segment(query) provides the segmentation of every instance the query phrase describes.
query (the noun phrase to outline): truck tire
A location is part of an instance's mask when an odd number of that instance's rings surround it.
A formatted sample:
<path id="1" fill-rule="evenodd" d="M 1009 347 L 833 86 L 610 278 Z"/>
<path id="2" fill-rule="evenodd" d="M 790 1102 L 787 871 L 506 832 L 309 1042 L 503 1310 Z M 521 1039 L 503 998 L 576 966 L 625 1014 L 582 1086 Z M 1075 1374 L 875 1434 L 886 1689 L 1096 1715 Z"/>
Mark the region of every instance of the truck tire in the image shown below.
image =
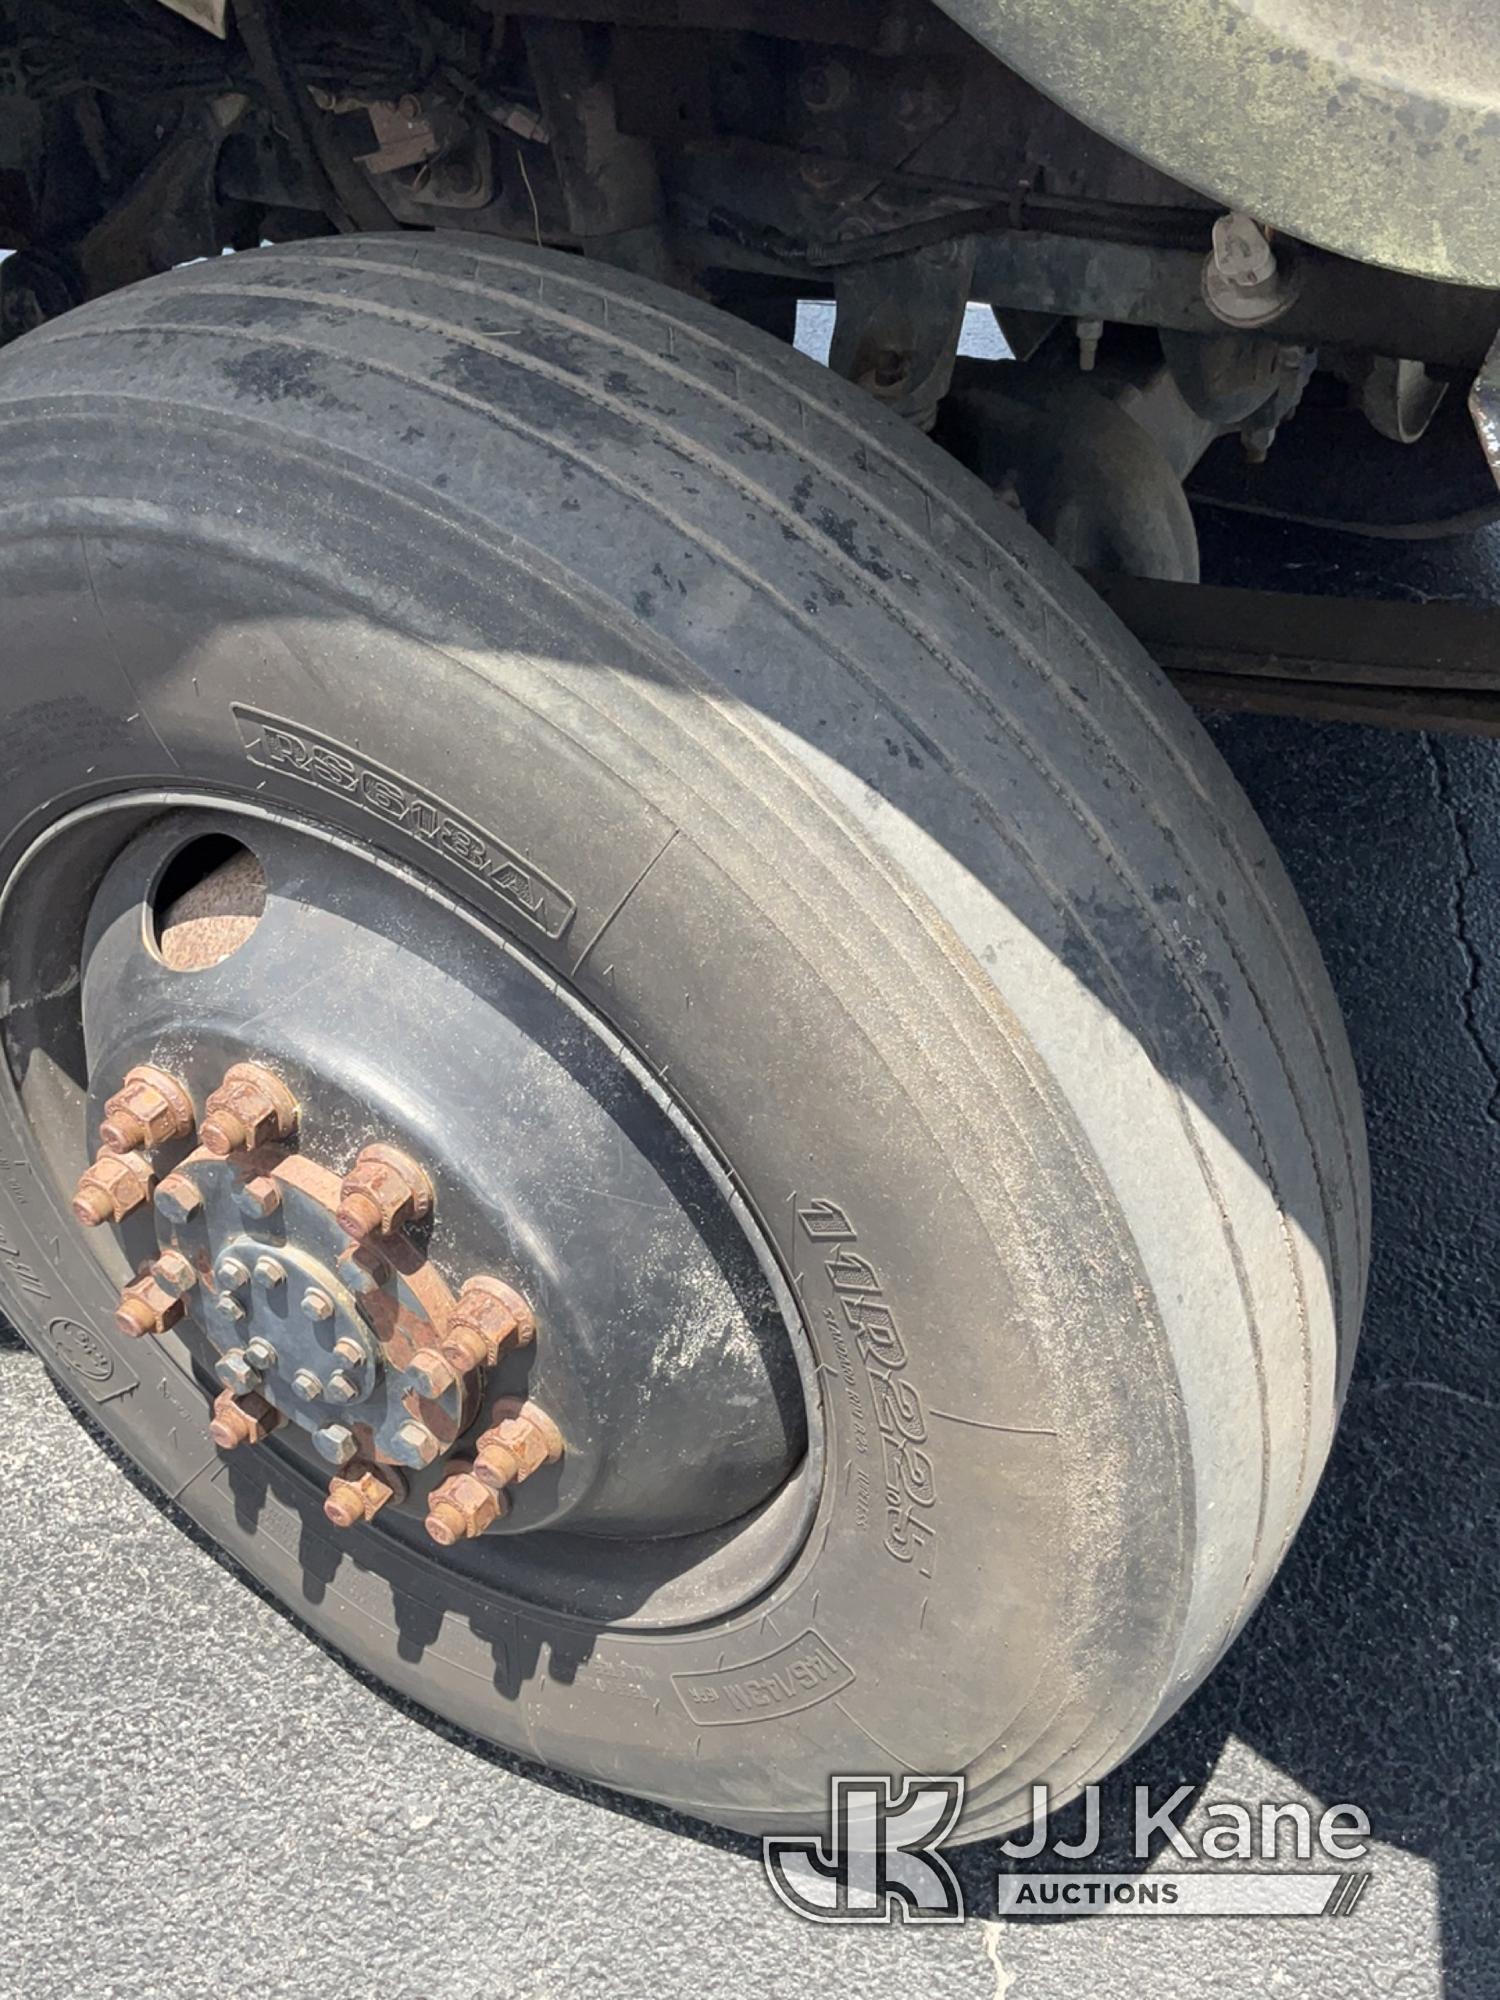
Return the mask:
<path id="1" fill-rule="evenodd" d="M 831 1772 L 963 1774 L 967 1840 L 1025 1821 L 1034 1783 L 1061 1800 L 1114 1767 L 1189 1695 L 1240 1630 L 1288 1547 L 1327 1455 L 1360 1321 L 1368 1238 L 1367 1166 L 1356 1084 L 1331 988 L 1290 886 L 1245 799 L 1178 696 L 1073 572 L 930 442 L 758 331 L 632 277 L 542 252 L 412 235 L 328 240 L 195 264 L 93 303 L 14 344 L 0 364 L 6 470 L 0 552 L 7 1057 L 0 1267 L 8 1312 L 96 1422 L 265 1588 L 348 1657 L 450 1721 L 519 1754 L 755 1834 L 821 1825 Z M 783 1279 L 789 1340 L 804 1343 L 806 1513 L 772 1573 L 725 1582 L 739 1524 L 650 1547 L 662 1584 L 611 1611 L 558 1602 L 533 1580 L 547 1535 L 488 1535 L 466 1568 L 383 1517 L 341 1538 L 323 1520 L 319 1485 L 278 1440 L 227 1460 L 204 1437 L 213 1380 L 189 1337 L 126 1341 L 111 1326 L 111 1233 L 69 1223 L 66 1175 L 88 1156 L 82 1090 L 108 1091 L 77 1022 L 87 899 L 122 843 L 98 833 L 23 923 L 33 857 L 61 825 L 102 828 L 124 800 L 136 810 L 257 813 L 421 886 L 588 1011 L 691 1129 Z M 190 1063 L 202 975 L 186 974 L 170 1044 Z M 724 1418 L 713 1366 L 692 1383 L 708 1438 Z M 623 1575 L 641 1552 L 604 1537 L 586 1555 Z M 555 1260 L 565 1274 L 592 1225 L 576 1206 Z M 649 1339 L 617 1354 L 617 1378 L 650 1377 Z M 331 1035 L 360 1032 L 342 989 L 324 1002 Z M 671 1462 L 641 1474 L 669 1502 Z"/>

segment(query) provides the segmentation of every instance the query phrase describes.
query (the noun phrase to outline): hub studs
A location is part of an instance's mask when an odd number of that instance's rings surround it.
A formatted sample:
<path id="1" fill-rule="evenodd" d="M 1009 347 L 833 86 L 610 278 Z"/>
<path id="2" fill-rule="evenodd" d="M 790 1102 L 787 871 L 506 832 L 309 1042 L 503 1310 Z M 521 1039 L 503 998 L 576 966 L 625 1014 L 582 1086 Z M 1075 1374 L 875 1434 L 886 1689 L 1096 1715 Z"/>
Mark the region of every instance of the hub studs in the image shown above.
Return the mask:
<path id="1" fill-rule="evenodd" d="M 72 1215 L 83 1227 L 96 1227 L 106 1222 L 118 1222 L 146 1202 L 151 1192 L 153 1175 L 150 1163 L 138 1152 L 103 1153 L 81 1174 L 72 1202 Z"/>
<path id="2" fill-rule="evenodd" d="M 182 1318 L 185 1310 L 182 1300 L 164 1289 L 153 1275 L 148 1273 L 127 1285 L 122 1292 L 115 1316 L 115 1323 L 120 1332 L 131 1339 L 163 1334 Z"/>
<path id="3" fill-rule="evenodd" d="M 405 1153 L 383 1143 L 364 1146 L 343 1181 L 337 1219 L 340 1226 L 356 1243 L 425 1221 L 433 1209 L 433 1188 L 426 1171 Z"/>
<path id="4" fill-rule="evenodd" d="M 208 1097 L 199 1135 L 204 1149 L 219 1158 L 291 1137 L 296 1125 L 297 1105 L 288 1088 L 269 1071 L 256 1064 L 232 1065 L 217 1089 Z"/>
<path id="5" fill-rule="evenodd" d="M 494 1406 L 501 1421 L 479 1438 L 474 1463 L 458 1469 L 430 1495 L 426 1529 L 431 1540 L 444 1547 L 481 1534 L 510 1509 L 509 1489 L 561 1457 L 564 1443 L 555 1423 L 535 1403 L 503 1398 Z"/>
<path id="6" fill-rule="evenodd" d="M 336 1528 L 347 1530 L 373 1517 L 390 1500 L 405 1500 L 408 1488 L 405 1478 L 393 1468 L 352 1460 L 341 1475 L 331 1479 L 328 1497 L 324 1504 L 325 1515 Z"/>
<path id="7" fill-rule="evenodd" d="M 477 1467 L 460 1467 L 431 1494 L 425 1525 L 428 1536 L 441 1547 L 449 1547 L 462 1540 L 478 1537 L 501 1517 L 509 1505 L 506 1495 L 479 1474 Z"/>
<path id="8" fill-rule="evenodd" d="M 121 1089 L 108 1099 L 98 1133 L 99 1150 L 94 1161 L 78 1179 L 71 1212 L 82 1227 L 97 1227 L 106 1222 L 120 1222 L 151 1197 L 155 1173 L 145 1153 L 193 1131 L 195 1109 L 185 1088 L 172 1076 L 147 1064 L 128 1071 Z"/>
<path id="9" fill-rule="evenodd" d="M 120 1154 L 159 1147 L 174 1139 L 187 1137 L 194 1129 L 194 1104 L 184 1086 L 164 1071 L 143 1064 L 128 1071 L 121 1089 L 107 1100 L 99 1132 L 100 1146 L 107 1152 Z"/>
<path id="10" fill-rule="evenodd" d="M 501 1279 L 483 1274 L 471 1278 L 455 1301 L 411 1234 L 434 1215 L 434 1184 L 421 1163 L 385 1142 L 364 1145 L 340 1179 L 297 1149 L 298 1105 L 288 1085 L 257 1062 L 232 1065 L 198 1111 L 185 1083 L 150 1064 L 133 1067 L 106 1105 L 98 1133 L 99 1153 L 77 1182 L 72 1205 L 80 1225 L 98 1228 L 152 1204 L 159 1250 L 120 1295 L 115 1322 L 132 1339 L 163 1334 L 192 1310 L 223 1388 L 214 1401 L 209 1435 L 223 1451 L 260 1443 L 293 1418 L 332 1473 L 324 1513 L 345 1530 L 409 1496 L 406 1474 L 437 1466 L 475 1416 L 486 1372 L 535 1338 L 535 1319 L 525 1299 Z M 510 1509 L 510 1490 L 563 1452 L 557 1429 L 533 1404 L 495 1404 L 496 1422 L 479 1440 L 472 1463 L 451 1466 L 431 1497 L 427 1526 L 432 1540 L 444 1546 L 482 1533 Z M 194 1138 L 199 1145 L 157 1183 L 152 1152 Z"/>
<path id="11" fill-rule="evenodd" d="M 530 1308 L 518 1292 L 498 1279 L 483 1274 L 467 1281 L 448 1316 L 440 1349 L 453 1366 L 462 1373 L 482 1366 L 493 1368 L 507 1347 L 528 1345 L 535 1339 L 535 1320 Z"/>
<path id="12" fill-rule="evenodd" d="M 215 1400 L 213 1418 L 208 1428 L 210 1438 L 219 1449 L 228 1450 L 261 1443 L 276 1429 L 282 1420 L 279 1412 L 257 1390 L 242 1394 L 226 1388 Z"/>

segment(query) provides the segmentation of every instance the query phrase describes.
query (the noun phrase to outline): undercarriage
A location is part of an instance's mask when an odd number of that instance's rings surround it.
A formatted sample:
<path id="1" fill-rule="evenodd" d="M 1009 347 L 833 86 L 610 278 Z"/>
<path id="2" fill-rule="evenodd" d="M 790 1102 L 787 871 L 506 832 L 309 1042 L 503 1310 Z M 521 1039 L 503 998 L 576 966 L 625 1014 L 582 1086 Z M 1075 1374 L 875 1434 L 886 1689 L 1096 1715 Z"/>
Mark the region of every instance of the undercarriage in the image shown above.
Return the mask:
<path id="1" fill-rule="evenodd" d="M 520 12 L 461 1 L 369 0 L 338 10 L 140 0 L 0 9 L 0 238 L 15 252 L 0 272 L 0 338 L 10 338 L 85 300 L 196 257 L 333 232 L 440 229 L 557 247 L 652 277 L 791 339 L 799 300 L 837 306 L 831 367 L 909 420 L 939 435 L 1081 566 L 1192 581 L 1197 557 L 1183 492 L 1205 503 L 1387 535 L 1450 533 L 1500 515 L 1493 478 L 1466 406 L 1500 323 L 1493 273 L 1422 275 L 1426 244 L 1417 231 L 1378 261 L 1355 261 L 1185 185 L 1084 125 L 926 0 L 754 5 L 745 0 L 565 0 Z M 1015 363 L 952 380 L 965 306 L 992 305 Z M 1247 157 L 1266 139 L 1250 101 L 1238 109 Z M 1370 176 L 1349 138 L 1346 174 Z"/>

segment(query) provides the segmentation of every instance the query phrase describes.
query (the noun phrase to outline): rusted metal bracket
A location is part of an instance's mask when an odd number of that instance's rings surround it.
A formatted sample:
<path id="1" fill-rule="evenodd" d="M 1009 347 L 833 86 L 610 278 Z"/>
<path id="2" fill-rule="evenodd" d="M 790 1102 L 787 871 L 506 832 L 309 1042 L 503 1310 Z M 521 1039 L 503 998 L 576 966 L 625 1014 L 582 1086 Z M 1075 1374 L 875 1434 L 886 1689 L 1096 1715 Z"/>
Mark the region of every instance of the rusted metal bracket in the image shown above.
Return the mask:
<path id="1" fill-rule="evenodd" d="M 529 19 L 525 26 L 526 50 L 548 130 L 570 226 L 586 254 L 668 283 L 678 280 L 666 243 L 664 199 L 654 149 L 649 142 L 622 132 L 617 119 L 613 84 L 607 72 L 607 48 L 597 25 Z"/>
<path id="2" fill-rule="evenodd" d="M 975 247 L 973 238 L 956 238 L 900 258 L 841 270 L 836 281 L 837 312 L 829 366 L 923 429 L 932 429 L 938 406 L 950 386 L 973 275 Z"/>
<path id="3" fill-rule="evenodd" d="M 1289 715 L 1311 720 L 1357 722 L 1389 727 L 1500 736 L 1500 610 L 1464 605 L 1349 600 L 1095 575 L 1091 582 L 1196 708 Z"/>

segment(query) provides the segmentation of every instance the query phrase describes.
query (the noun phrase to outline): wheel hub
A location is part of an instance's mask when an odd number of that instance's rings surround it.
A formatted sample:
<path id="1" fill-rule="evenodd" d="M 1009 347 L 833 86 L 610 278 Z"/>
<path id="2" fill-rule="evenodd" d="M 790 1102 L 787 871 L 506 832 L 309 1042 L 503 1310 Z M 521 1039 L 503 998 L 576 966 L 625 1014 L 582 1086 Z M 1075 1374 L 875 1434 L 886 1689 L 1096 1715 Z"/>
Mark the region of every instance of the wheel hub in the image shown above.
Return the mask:
<path id="1" fill-rule="evenodd" d="M 705 1584 L 729 1601 L 786 1558 L 817 1491 L 805 1462 L 811 1378 L 796 1311 L 733 1186 L 669 1099 L 602 1023 L 533 962 L 423 884 L 328 836 L 283 820 L 178 802 L 112 843 L 90 887 L 64 833 L 10 892 L 17 949 L 48 949 L 61 897 L 81 887 L 79 1044 L 60 1048 L 96 1158 L 57 1151 L 125 1332 L 165 1342 L 164 1358 L 211 1383 L 204 1416 L 221 1448 L 320 1480 L 330 1521 L 438 1545 L 466 1572 L 601 1615 L 700 1616 Z M 78 820 L 77 846 L 108 844 L 104 813 Z"/>
<path id="2" fill-rule="evenodd" d="M 217 1354 L 216 1373 L 223 1385 L 208 1432 L 223 1450 L 258 1444 L 284 1423 L 296 1425 L 337 1472 L 325 1513 L 344 1529 L 406 1494 L 405 1477 L 446 1459 L 477 1413 L 485 1380 L 508 1350 L 534 1340 L 534 1319 L 524 1299 L 497 1277 L 479 1275 L 457 1297 L 403 1224 L 424 1225 L 433 1213 L 432 1183 L 421 1165 L 389 1144 L 366 1145 L 342 1178 L 297 1148 L 298 1104 L 283 1081 L 262 1065 L 236 1064 L 208 1097 L 195 1148 L 159 1183 L 145 1152 L 196 1136 L 193 1101 L 187 1084 L 154 1066 L 137 1066 L 106 1105 L 96 1159 L 80 1179 L 72 1207 L 83 1227 L 124 1218 L 151 1200 L 158 1254 L 121 1295 L 115 1322 L 130 1338 L 162 1334 L 188 1317 Z M 535 1406 L 507 1399 L 498 1424 L 430 1499 L 427 1532 L 443 1546 L 482 1532 L 508 1508 L 507 1490 L 562 1454 L 556 1426 Z"/>

